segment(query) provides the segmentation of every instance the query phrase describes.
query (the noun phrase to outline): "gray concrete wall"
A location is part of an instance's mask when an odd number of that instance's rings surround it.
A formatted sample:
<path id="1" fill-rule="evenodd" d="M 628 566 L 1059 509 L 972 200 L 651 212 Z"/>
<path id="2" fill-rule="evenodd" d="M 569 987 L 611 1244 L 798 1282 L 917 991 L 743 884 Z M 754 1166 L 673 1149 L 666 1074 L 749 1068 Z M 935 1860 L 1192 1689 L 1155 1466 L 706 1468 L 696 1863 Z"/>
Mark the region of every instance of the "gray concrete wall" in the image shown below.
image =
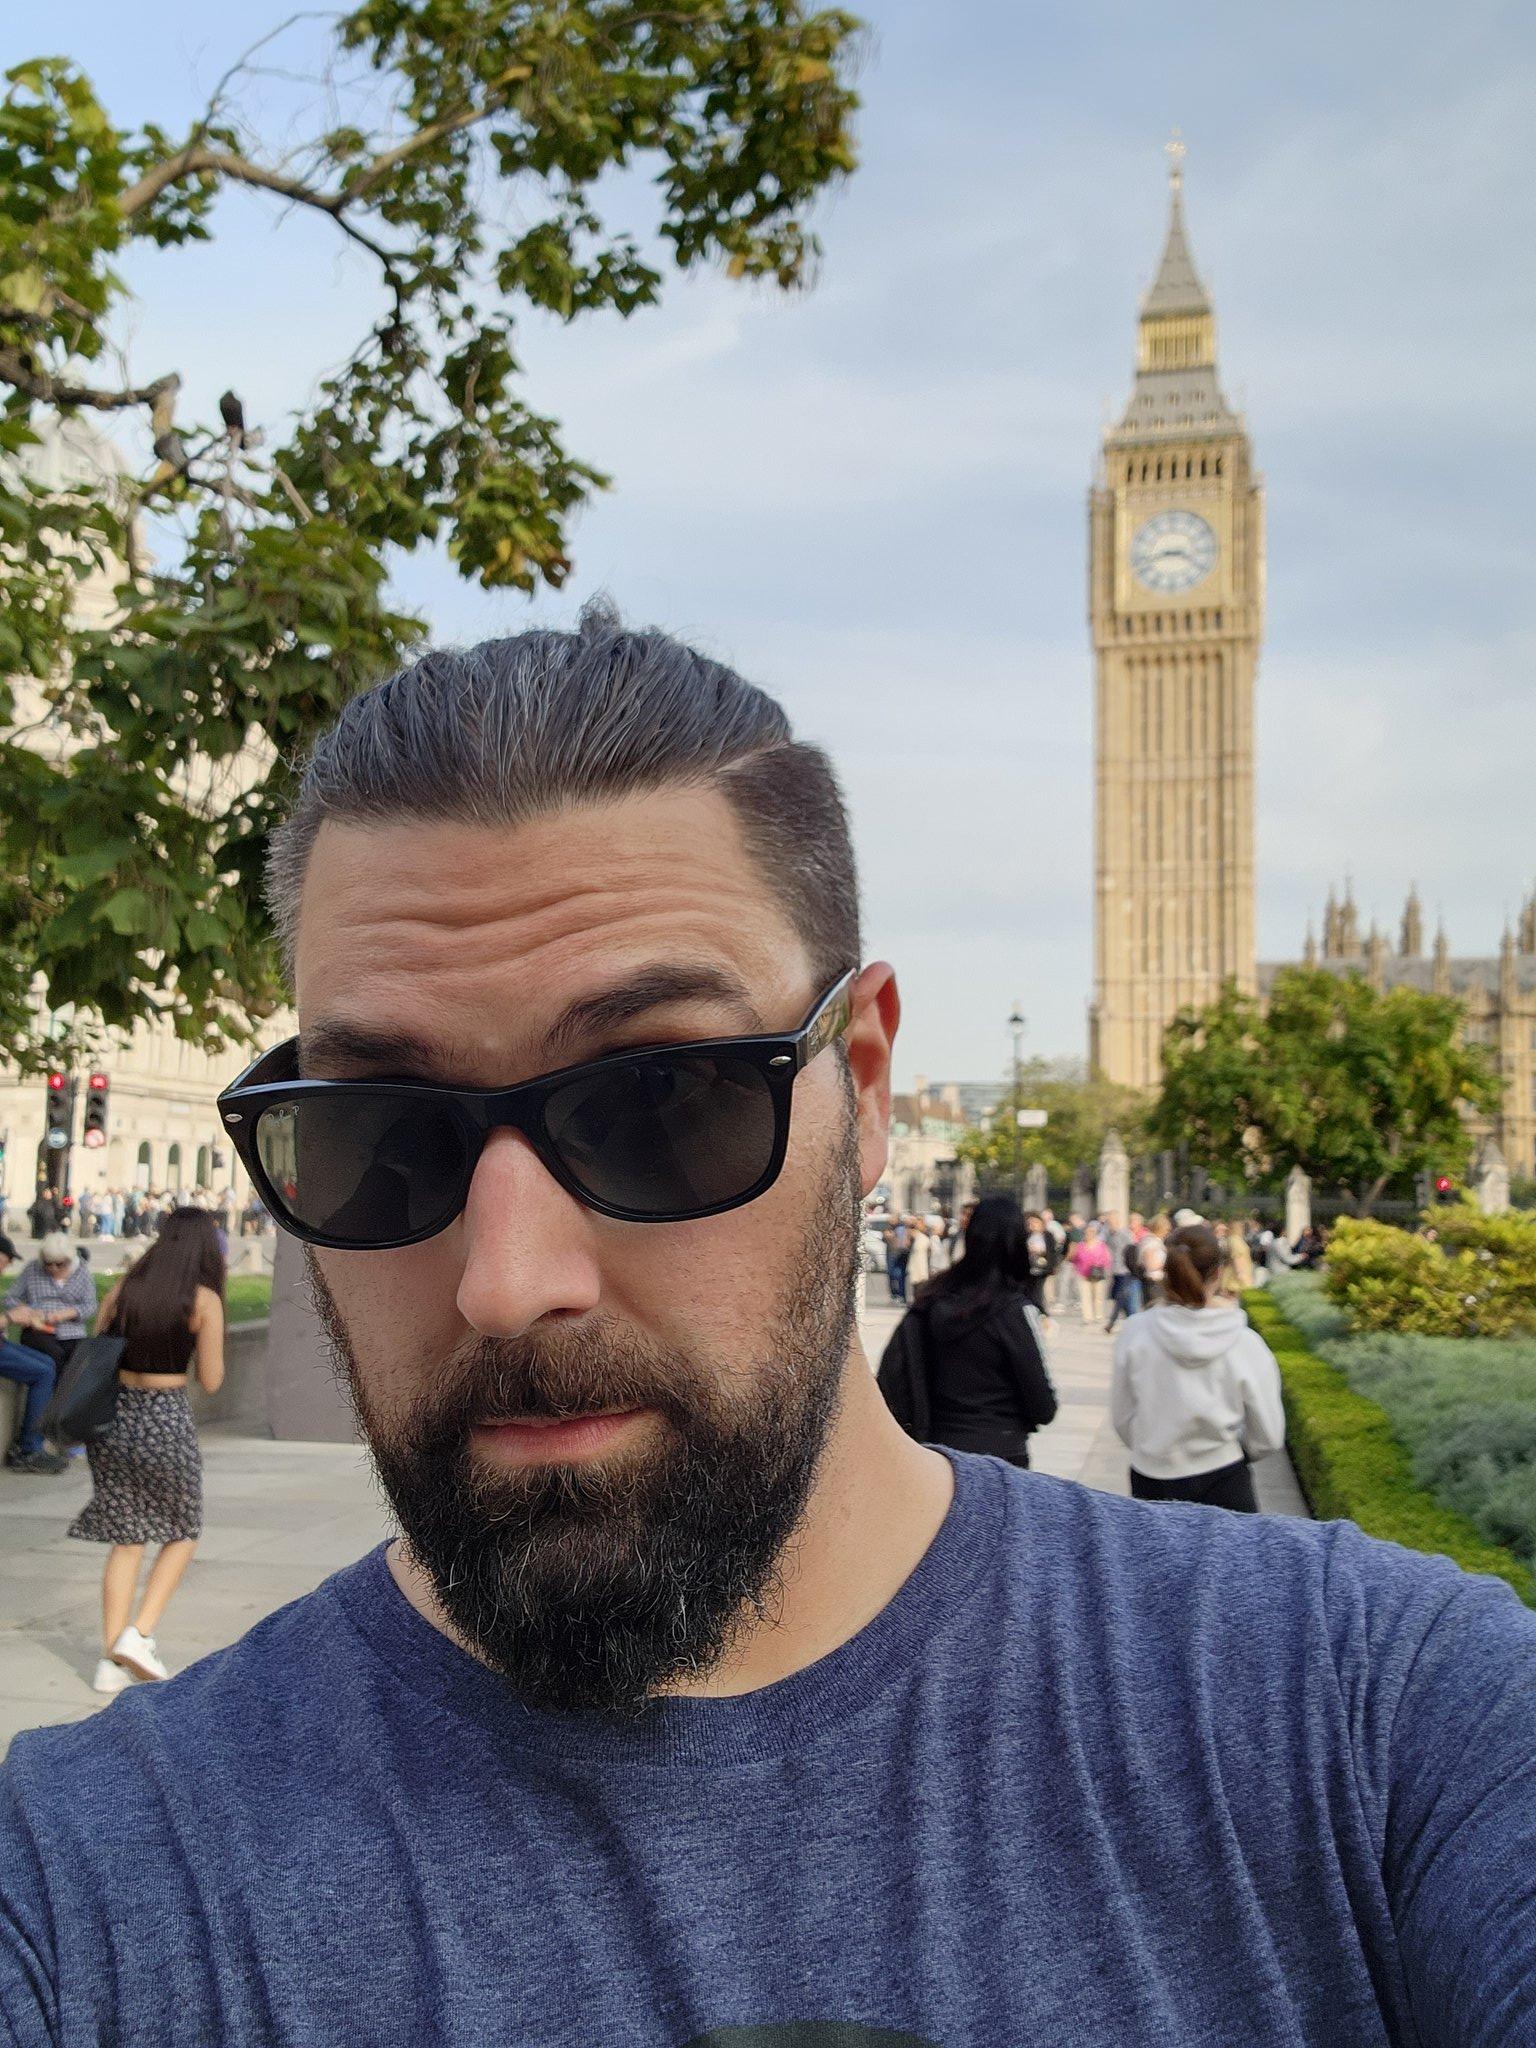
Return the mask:
<path id="1" fill-rule="evenodd" d="M 228 1325 L 225 1342 L 225 1381 L 216 1394 L 206 1395 L 194 1380 L 189 1381 L 189 1398 L 194 1418 L 199 1427 L 217 1426 L 225 1434 L 270 1438 L 274 1433 L 268 1416 L 267 1357 L 269 1322 L 264 1319 Z"/>
<path id="2" fill-rule="evenodd" d="M 359 1441 L 351 1408 L 332 1371 L 325 1339 L 311 1303 L 301 1246 L 294 1240 L 280 1234 L 276 1248 L 266 1358 L 266 1414 L 270 1434 L 280 1440 L 350 1443 Z"/>

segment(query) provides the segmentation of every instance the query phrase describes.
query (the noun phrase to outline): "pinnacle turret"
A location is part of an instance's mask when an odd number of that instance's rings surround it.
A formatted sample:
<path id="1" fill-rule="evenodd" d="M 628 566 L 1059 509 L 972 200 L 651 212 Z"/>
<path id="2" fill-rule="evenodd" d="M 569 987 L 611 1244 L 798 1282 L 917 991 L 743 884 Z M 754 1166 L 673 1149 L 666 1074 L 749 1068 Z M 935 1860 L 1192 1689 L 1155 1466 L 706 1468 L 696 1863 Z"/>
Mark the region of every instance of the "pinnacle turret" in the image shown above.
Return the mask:
<path id="1" fill-rule="evenodd" d="M 1420 957 L 1423 949 L 1423 921 L 1421 904 L 1415 883 L 1411 888 L 1405 905 L 1400 932 L 1399 953 L 1401 957 L 1412 959 Z"/>

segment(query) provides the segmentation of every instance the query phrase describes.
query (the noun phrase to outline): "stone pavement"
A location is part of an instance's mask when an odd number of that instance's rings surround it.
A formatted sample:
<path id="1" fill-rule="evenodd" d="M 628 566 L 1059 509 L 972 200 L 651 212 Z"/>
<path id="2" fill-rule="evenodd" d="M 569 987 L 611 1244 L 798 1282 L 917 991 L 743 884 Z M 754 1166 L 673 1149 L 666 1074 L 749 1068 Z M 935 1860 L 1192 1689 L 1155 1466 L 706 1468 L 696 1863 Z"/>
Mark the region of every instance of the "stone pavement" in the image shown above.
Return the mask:
<path id="1" fill-rule="evenodd" d="M 307 1592 L 391 1531 L 364 1452 L 354 1447 L 245 1438 L 209 1430 L 201 1436 L 205 1475 L 205 1536 L 156 1636 L 172 1672 L 235 1640 L 264 1615 Z M 67 1539 L 66 1528 L 89 1495 L 89 1474 L 82 1457 L 54 1479 L 0 1471 L 0 1749 L 22 1728 L 78 1719 L 108 1703 L 90 1684 L 100 1652 L 100 1579 L 106 1547 Z M 1115 1492 L 1127 1492 L 1126 1459 L 1107 1416 L 1111 1344 L 1102 1331 L 1062 1318 L 1050 1343 L 1050 1370 L 1061 1404 L 1057 1420 L 1031 1441 L 1036 1468 Z M 1272 1512 L 1307 1513 L 1284 1454 L 1256 1466 L 1261 1501 Z M 870 1279 L 862 1333 L 874 1364 L 901 1313 L 887 1302 L 883 1276 Z"/>
<path id="2" fill-rule="evenodd" d="M 202 1440 L 205 1482 L 205 1534 L 156 1634 L 159 1650 L 172 1672 L 239 1638 L 262 1617 L 303 1594 L 389 1534 L 387 1511 L 375 1490 L 365 1453 L 357 1447 L 241 1438 L 204 1432 Z M 107 1546 L 66 1538 L 68 1524 L 90 1495 L 89 1475 L 83 1456 L 57 1477 L 21 1475 L 0 1468 L 0 1749 L 20 1729 L 81 1718 L 112 1700 L 90 1689 L 100 1650 L 100 1584 Z"/>

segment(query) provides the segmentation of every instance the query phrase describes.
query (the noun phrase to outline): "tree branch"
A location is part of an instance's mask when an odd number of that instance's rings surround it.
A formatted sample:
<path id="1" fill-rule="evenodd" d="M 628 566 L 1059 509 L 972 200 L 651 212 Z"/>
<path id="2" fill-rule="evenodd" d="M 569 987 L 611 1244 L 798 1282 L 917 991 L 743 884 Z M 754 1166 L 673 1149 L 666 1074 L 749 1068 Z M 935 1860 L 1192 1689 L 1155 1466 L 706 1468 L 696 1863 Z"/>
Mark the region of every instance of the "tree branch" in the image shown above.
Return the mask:
<path id="1" fill-rule="evenodd" d="M 353 183 L 340 191 L 327 192 L 237 154 L 208 148 L 200 140 L 207 116 L 186 146 L 145 173 L 139 182 L 118 196 L 117 207 L 123 218 L 131 218 L 173 184 L 207 172 L 275 192 L 335 217 L 364 198 L 397 165 L 438 140 L 501 113 L 504 103 L 494 97 L 488 103 L 467 107 L 428 125 L 373 157 Z M 530 64 L 512 65 L 488 85 L 489 93 L 533 75 Z"/>
<path id="2" fill-rule="evenodd" d="M 43 402 L 64 406 L 83 406 L 101 410 L 121 410 L 143 405 L 153 408 L 163 395 L 180 381 L 173 373 L 143 387 L 129 387 L 116 391 L 66 382 L 29 363 L 14 350 L 0 349 L 0 378 L 28 396 Z"/>
<path id="3" fill-rule="evenodd" d="M 359 179 L 346 189 L 342 199 L 348 203 L 362 198 L 397 165 L 419 150 L 448 135 L 464 129 L 503 111 L 503 103 L 498 100 L 486 105 L 461 109 L 458 113 L 430 124 L 373 158 Z M 489 90 L 494 92 L 504 85 L 521 81 L 532 75 L 532 66 L 519 64 L 510 67 L 491 82 Z"/>
<path id="4" fill-rule="evenodd" d="M 124 218 L 131 219 L 169 186 L 190 177 L 211 173 L 242 183 L 272 191 L 334 216 L 348 203 L 350 194 L 326 194 L 293 177 L 267 168 L 237 154 L 210 149 L 198 143 L 191 143 L 148 171 L 140 181 L 118 197 L 117 208 Z"/>

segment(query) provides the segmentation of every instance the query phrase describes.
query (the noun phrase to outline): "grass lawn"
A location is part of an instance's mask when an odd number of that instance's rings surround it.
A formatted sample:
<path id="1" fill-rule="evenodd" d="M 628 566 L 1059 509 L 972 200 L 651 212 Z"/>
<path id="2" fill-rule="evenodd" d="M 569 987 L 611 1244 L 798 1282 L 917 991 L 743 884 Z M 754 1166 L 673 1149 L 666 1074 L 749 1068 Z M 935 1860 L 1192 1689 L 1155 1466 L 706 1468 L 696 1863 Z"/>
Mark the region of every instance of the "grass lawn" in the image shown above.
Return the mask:
<path id="1" fill-rule="evenodd" d="M 270 1313 L 271 1279 L 266 1275 L 240 1274 L 229 1277 L 226 1289 L 227 1322 L 234 1323 L 263 1319 Z M 99 1303 L 118 1275 L 95 1272 L 93 1277 Z"/>

